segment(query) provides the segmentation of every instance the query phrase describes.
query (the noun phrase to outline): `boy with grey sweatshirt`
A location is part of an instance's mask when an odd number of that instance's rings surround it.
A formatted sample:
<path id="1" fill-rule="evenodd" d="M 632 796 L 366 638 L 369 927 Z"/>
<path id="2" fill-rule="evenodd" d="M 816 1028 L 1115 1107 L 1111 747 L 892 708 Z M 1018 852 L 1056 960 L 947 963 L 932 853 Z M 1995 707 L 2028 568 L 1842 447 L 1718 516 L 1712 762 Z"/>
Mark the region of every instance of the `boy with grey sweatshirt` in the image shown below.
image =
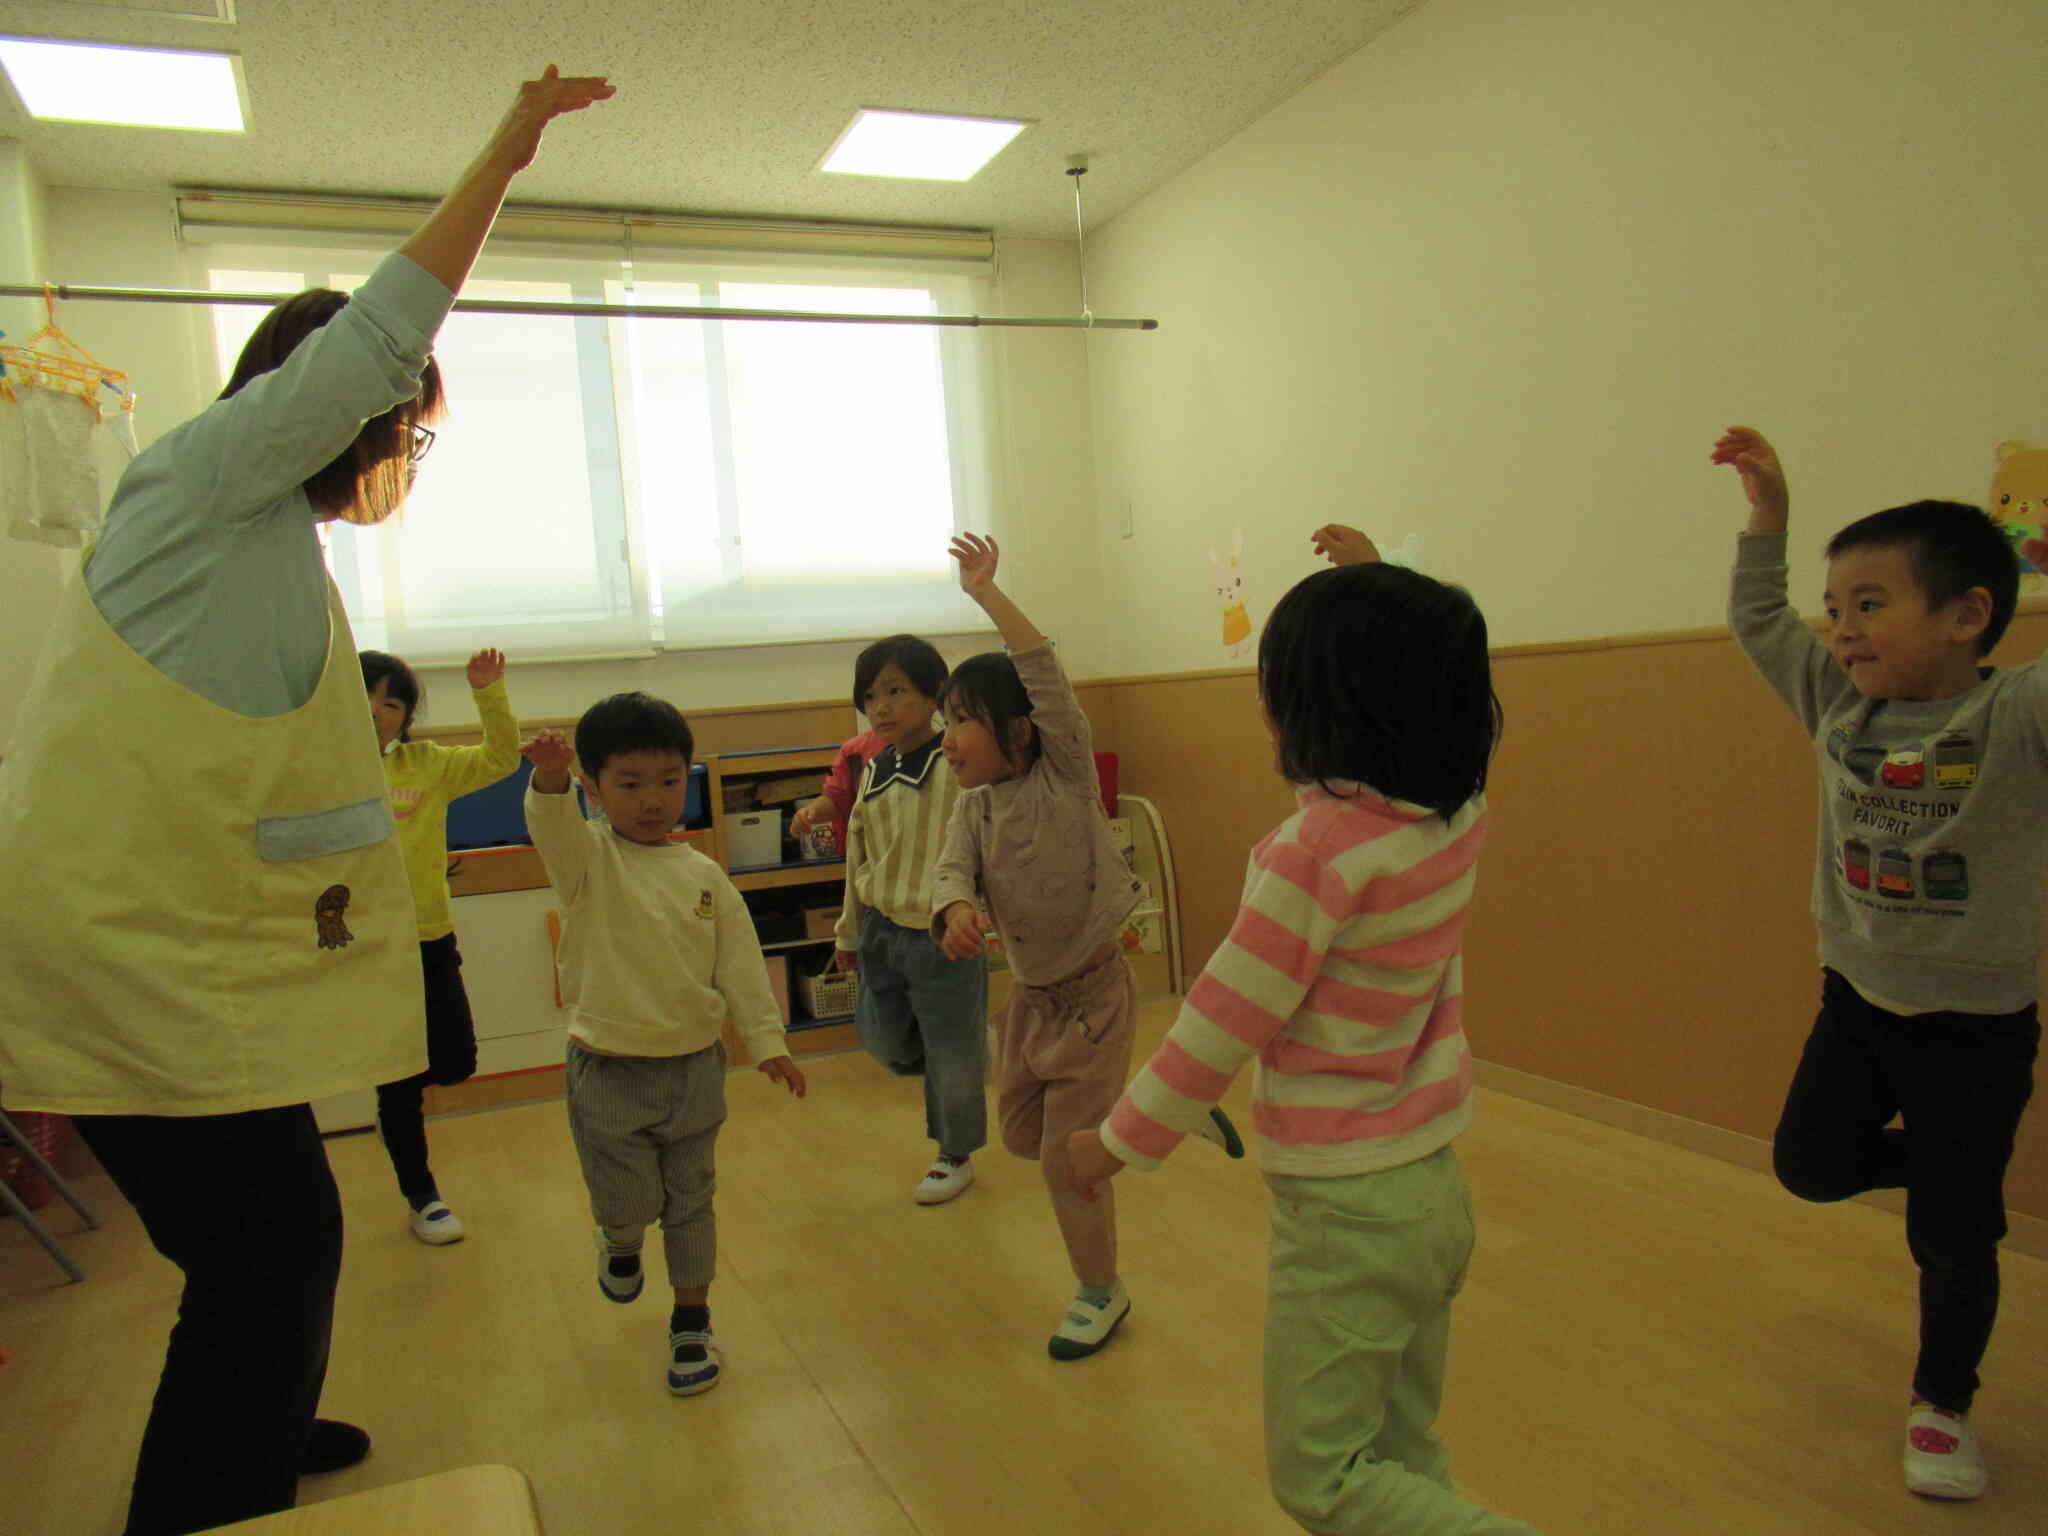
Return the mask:
<path id="1" fill-rule="evenodd" d="M 2048 821 L 2037 809 L 2048 778 L 2048 672 L 2037 662 L 2002 670 L 1979 665 L 2007 628 L 2017 602 L 2019 562 L 2002 529 L 1975 506 L 1928 500 L 1875 513 L 1845 527 L 1829 542 L 1824 641 L 1787 604 L 1785 550 L 1790 498 L 1774 449 L 1754 429 L 1732 427 L 1716 443 L 1712 461 L 1737 469 L 1751 508 L 1733 573 L 1729 623 L 1740 646 L 1814 740 L 1820 776 L 1818 851 L 1812 899 L 1823 969 L 1822 1005 L 1792 1082 L 1773 1143 L 1776 1175 L 1789 1191 L 1811 1201 L 1838 1201 L 1878 1187 L 1907 1190 L 1907 1242 L 1920 1271 L 1920 1343 L 1902 1457 L 1908 1489 L 1933 1498 L 1974 1499 L 1989 1483 L 1982 1451 L 1967 1417 L 1999 1300 L 1997 1244 L 2007 1231 L 2002 1186 L 2038 1049 L 2037 991 L 2041 871 L 2048 852 Z"/>

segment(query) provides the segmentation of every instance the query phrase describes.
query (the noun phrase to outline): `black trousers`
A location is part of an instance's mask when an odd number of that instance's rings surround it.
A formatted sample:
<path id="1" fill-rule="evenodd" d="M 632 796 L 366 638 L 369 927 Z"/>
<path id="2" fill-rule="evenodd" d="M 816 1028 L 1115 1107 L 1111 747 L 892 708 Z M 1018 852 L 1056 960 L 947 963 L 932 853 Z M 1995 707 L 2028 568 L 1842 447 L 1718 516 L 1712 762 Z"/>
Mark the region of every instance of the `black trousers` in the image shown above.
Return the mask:
<path id="1" fill-rule="evenodd" d="M 1946 1012 L 1901 1016 L 1871 1005 L 1840 974 L 1826 970 L 1820 1010 L 1790 1088 L 1774 1141 L 1774 1167 L 1782 1185 L 1805 1200 L 1836 1201 L 1880 1187 L 1907 1190 L 1907 1241 L 1920 1273 L 1920 1345 L 1913 1386 L 1916 1394 L 1952 1412 L 1967 1411 L 1979 1383 L 1977 1371 L 1992 1332 L 1999 1296 L 1998 1244 L 2007 1230 L 2002 1184 L 2019 1122 L 2030 1095 L 2041 1030 L 2034 1005 L 2006 1016 Z M 1887 1128 L 1896 1114 L 1904 1128 Z"/>
<path id="2" fill-rule="evenodd" d="M 451 1086 L 467 1080 L 476 1071 L 477 1047 L 472 1014 L 461 974 L 461 959 L 454 934 L 420 944 L 425 1003 L 429 1065 L 427 1071 L 377 1088 L 377 1123 L 401 1192 L 416 1209 L 439 1196 L 430 1168 L 423 1112 L 423 1090 L 428 1084 Z"/>
<path id="3" fill-rule="evenodd" d="M 185 1283 L 137 1466 L 127 1525 L 128 1536 L 175 1536 L 290 1508 L 325 1375 L 343 1235 L 339 1196 L 310 1108 L 305 1104 L 236 1114 L 198 1117 L 82 1116 L 74 1119 L 82 1136 L 139 1215 L 156 1249 L 185 1273 Z"/>

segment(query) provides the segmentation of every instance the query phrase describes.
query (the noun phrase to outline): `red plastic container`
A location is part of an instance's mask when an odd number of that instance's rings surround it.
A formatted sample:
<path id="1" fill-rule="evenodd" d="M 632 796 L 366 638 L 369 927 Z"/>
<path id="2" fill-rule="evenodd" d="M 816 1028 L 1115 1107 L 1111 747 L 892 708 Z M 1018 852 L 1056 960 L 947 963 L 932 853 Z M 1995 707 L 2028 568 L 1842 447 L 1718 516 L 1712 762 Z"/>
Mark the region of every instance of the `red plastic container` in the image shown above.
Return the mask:
<path id="1" fill-rule="evenodd" d="M 1116 753 L 1093 753 L 1105 814 L 1114 818 L 1117 814 L 1118 786 L 1118 759 Z"/>
<path id="2" fill-rule="evenodd" d="M 40 1209 L 53 1197 L 54 1192 L 49 1182 L 10 1141 L 0 1142 L 0 1179 L 8 1183 L 31 1210 Z M 69 1119 L 61 1115 L 38 1112 L 21 1112 L 11 1117 L 16 1127 L 46 1160 L 54 1165 L 69 1142 L 71 1130 Z"/>

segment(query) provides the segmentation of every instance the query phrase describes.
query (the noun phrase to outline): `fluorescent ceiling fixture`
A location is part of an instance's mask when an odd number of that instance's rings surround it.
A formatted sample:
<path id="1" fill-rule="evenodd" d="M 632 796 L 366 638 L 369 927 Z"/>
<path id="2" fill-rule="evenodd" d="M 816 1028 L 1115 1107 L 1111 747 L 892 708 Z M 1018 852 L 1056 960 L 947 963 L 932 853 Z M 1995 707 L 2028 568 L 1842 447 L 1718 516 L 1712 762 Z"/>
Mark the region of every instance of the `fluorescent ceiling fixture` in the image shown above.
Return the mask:
<path id="1" fill-rule="evenodd" d="M 238 57 L 223 54 L 7 37 L 0 39 L 0 61 L 28 113 L 35 118 L 119 125 L 244 132 Z"/>
<path id="2" fill-rule="evenodd" d="M 918 179 L 963 181 L 971 178 L 1027 125 L 1019 121 L 863 108 L 824 159 L 822 170 L 834 173 Z"/>

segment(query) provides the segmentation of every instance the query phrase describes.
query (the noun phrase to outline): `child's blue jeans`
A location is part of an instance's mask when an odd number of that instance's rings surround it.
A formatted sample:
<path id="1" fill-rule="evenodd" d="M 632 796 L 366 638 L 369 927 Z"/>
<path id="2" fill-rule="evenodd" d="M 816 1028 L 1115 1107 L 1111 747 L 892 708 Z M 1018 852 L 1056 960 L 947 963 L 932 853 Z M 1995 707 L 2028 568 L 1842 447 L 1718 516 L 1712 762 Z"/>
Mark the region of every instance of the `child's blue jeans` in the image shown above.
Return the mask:
<path id="1" fill-rule="evenodd" d="M 870 908 L 862 916 L 859 940 L 859 985 L 855 1030 L 864 1049 L 898 1075 L 923 1074 L 927 1133 L 945 1156 L 966 1157 L 986 1145 L 986 968 L 981 956 L 958 961 L 947 959 L 926 930 L 901 927 Z"/>

